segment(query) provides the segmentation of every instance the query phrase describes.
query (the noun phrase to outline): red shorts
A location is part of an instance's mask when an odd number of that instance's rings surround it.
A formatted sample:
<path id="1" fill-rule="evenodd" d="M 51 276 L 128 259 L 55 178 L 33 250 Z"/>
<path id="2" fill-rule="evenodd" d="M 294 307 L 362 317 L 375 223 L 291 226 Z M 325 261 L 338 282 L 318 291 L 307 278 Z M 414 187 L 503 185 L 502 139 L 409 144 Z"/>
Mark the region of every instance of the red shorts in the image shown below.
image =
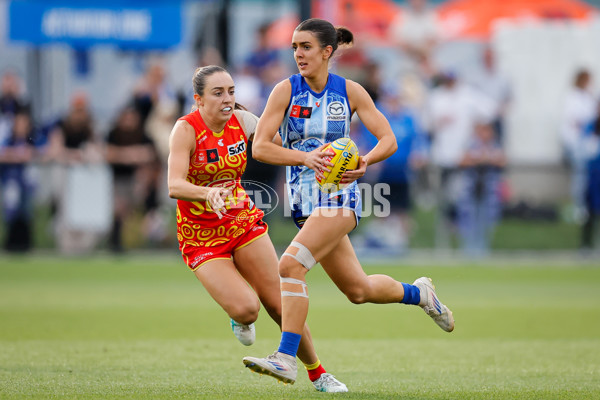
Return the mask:
<path id="1" fill-rule="evenodd" d="M 266 223 L 259 219 L 248 231 L 240 236 L 225 243 L 209 247 L 191 246 L 187 246 L 181 249 L 183 258 L 186 263 L 191 270 L 195 271 L 208 261 L 219 259 L 231 259 L 234 251 L 243 247 L 251 243 L 268 232 L 268 227 Z"/>

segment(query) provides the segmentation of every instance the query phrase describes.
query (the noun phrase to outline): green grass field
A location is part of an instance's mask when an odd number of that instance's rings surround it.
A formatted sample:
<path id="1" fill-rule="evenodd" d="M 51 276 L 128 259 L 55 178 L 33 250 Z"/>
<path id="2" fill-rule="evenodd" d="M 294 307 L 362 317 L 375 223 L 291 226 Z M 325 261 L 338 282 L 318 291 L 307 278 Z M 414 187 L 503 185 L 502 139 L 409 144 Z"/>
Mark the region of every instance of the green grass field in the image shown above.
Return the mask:
<path id="1" fill-rule="evenodd" d="M 277 326 L 262 312 L 257 323 L 258 340 L 251 348 L 240 345 L 231 333 L 227 316 L 214 303 L 175 253 L 142 257 L 61 258 L 52 256 L 12 257 L 0 254 L 0 399 L 322 399 L 330 397 L 356 399 L 600 399 L 600 268 L 590 264 L 553 263 L 548 267 L 539 263 L 426 266 L 421 265 L 377 266 L 366 266 L 367 273 L 386 273 L 406 282 L 426 274 L 434 278 L 441 299 L 453 309 L 456 320 L 455 333 L 443 333 L 419 308 L 400 305 L 354 305 L 348 302 L 317 266 L 308 276 L 311 306 L 309 318 L 318 353 L 326 368 L 349 386 L 350 394 L 316 393 L 302 369 L 295 385 L 283 385 L 271 378 L 249 373 L 240 362 L 244 355 L 264 356 L 276 349 L 279 337 Z"/>

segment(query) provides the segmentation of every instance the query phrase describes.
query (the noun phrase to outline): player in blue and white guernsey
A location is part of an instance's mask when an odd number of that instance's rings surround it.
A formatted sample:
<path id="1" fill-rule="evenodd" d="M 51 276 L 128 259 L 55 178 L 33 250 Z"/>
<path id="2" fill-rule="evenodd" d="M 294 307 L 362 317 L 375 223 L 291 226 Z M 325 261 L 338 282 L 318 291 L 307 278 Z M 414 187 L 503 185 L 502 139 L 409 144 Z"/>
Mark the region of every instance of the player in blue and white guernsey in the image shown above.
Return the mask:
<path id="1" fill-rule="evenodd" d="M 349 104 L 345 78 L 330 73 L 324 89 L 318 93 L 314 92 L 300 73 L 289 78 L 291 85 L 291 99 L 279 131 L 282 139 L 282 144 L 284 148 L 308 152 L 318 149 L 322 149 L 323 145 L 344 137 L 349 137 L 350 125 L 352 114 Z M 358 187 L 355 181 L 337 193 L 331 194 L 323 193 L 316 184 L 315 171 L 306 165 L 292 165 L 286 169 L 287 188 L 293 218 L 299 228 L 310 215 L 315 207 L 322 206 L 321 202 L 326 202 L 329 206 L 346 208 L 355 212 L 355 218 L 360 218 L 361 205 Z"/>
<path id="2" fill-rule="evenodd" d="M 282 335 L 278 350 L 266 358 L 244 357 L 243 363 L 253 371 L 272 376 L 286 383 L 294 383 L 297 375 L 296 354 L 308 312 L 308 295 L 305 275 L 318 261 L 336 285 L 352 303 L 402 303 L 420 306 L 445 331 L 450 332 L 455 328 L 452 312 L 438 300 L 431 278 L 420 277 L 411 284 L 399 282 L 386 275 L 366 275 L 352 247 L 348 234 L 358 225 L 361 203 L 356 181 L 365 174 L 367 166 L 390 157 L 397 149 L 396 139 L 386 118 L 379 112 L 363 87 L 357 83 L 329 73 L 329 61 L 340 44 L 353 44 L 353 34 L 345 28 L 336 28 L 329 22 L 319 19 L 311 19 L 301 22 L 293 33 L 292 48 L 299 73 L 279 83 L 273 90 L 257 127 L 253 147 L 253 158 L 266 163 L 287 166 L 287 181 L 293 217 L 300 230 L 279 261 L 282 301 Z M 333 166 L 327 158 L 330 154 L 323 151 L 327 144 L 336 139 L 349 136 L 350 119 L 356 112 L 366 128 L 377 138 L 377 145 L 360 159 L 357 169 L 345 172 L 341 181 L 346 187 L 339 191 L 323 195 L 318 192 L 316 177 L 322 177 L 323 171 Z M 278 137 L 281 133 L 281 145 Z"/>

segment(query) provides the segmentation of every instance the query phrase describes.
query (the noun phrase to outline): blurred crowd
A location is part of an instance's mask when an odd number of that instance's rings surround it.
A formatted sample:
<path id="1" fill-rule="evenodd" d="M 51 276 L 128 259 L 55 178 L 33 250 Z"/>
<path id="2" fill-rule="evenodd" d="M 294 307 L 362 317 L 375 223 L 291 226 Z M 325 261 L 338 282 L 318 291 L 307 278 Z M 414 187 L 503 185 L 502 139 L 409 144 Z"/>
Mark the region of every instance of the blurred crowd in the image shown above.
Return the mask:
<path id="1" fill-rule="evenodd" d="M 1 87 L 0 148 L 0 177 L 4 231 L 4 246 L 6 250 L 27 250 L 32 247 L 33 224 L 44 222 L 32 201 L 37 194 L 36 189 L 44 184 L 49 216 L 48 225 L 57 247 L 64 253 L 87 252 L 103 244 L 118 253 L 125 249 L 123 236 L 130 218 L 141 227 L 131 234 L 142 238 L 129 240 L 138 245 L 144 242 L 159 244 L 165 242 L 170 234 L 168 216 L 172 211 L 167 203 L 165 176 L 169 133 L 176 119 L 182 112 L 182 103 L 165 79 L 165 72 L 161 64 L 151 64 L 142 78 L 131 98 L 115 117 L 107 132 L 98 132 L 90 106 L 88 93 L 78 92 L 73 94 L 67 111 L 46 124 L 36 125 L 32 120 L 30 108 L 26 99 L 22 98 L 22 86 L 20 78 L 10 71 L 3 74 Z M 106 210 L 112 213 L 110 226 L 106 228 L 90 223 L 94 218 L 102 220 Z M 107 207 L 100 203 L 109 197 L 111 206 Z M 103 179 L 108 172 L 110 179 Z"/>
<path id="2" fill-rule="evenodd" d="M 507 161 L 504 143 L 506 115 L 511 105 L 512 83 L 499 71 L 492 46 L 483 46 L 477 71 L 467 77 L 453 70 L 436 66 L 433 55 L 442 38 L 436 15 L 426 0 L 409 0 L 389 27 L 388 38 L 396 55 L 405 61 L 402 71 L 395 79 L 383 79 L 381 60 L 371 59 L 361 44 L 345 51 L 336 59 L 334 66 L 337 73 L 361 83 L 389 121 L 396 136 L 399 148 L 392 157 L 369 168 L 363 181 L 370 184 L 387 183 L 390 214 L 385 218 L 368 218 L 352 240 L 369 247 L 401 252 L 409 248 L 414 225 L 415 204 L 435 212 L 435 243 L 438 248 L 450 248 L 457 244 L 469 256 L 483 256 L 489 252 L 495 227 L 500 220 L 509 189 L 503 174 Z M 166 192 L 166 166 L 169 134 L 176 119 L 190 111 L 193 99 L 191 87 L 173 88 L 167 80 L 164 66 L 159 62 L 150 62 L 128 102 L 118 113 L 107 132 L 99 132 L 88 102 L 89 93 L 73 93 L 68 111 L 49 122 L 33 121 L 20 76 L 10 71 L 3 73 L 0 90 L 0 186 L 5 250 L 24 251 L 33 247 L 33 226 L 43 220 L 34 201 L 41 179 L 51 188 L 45 195 L 48 218 L 46 223 L 57 248 L 66 253 L 86 252 L 102 246 L 118 253 L 135 246 L 174 246 L 174 204 Z M 594 224 L 600 208 L 600 108 L 597 96 L 591 92 L 591 72 L 581 69 L 573 79 L 573 86 L 564 100 L 564 113 L 561 135 L 566 162 L 571 172 L 573 217 L 582 225 L 581 247 L 593 247 Z M 256 46 L 241 65 L 225 66 L 232 72 L 236 86 L 236 100 L 257 115 L 261 114 L 270 91 L 277 82 L 296 72 L 294 66 L 282 61 L 282 50 L 269 45 L 269 27 L 267 23 L 256 31 Z M 254 162 L 250 157 L 246 177 L 275 187 L 282 184 L 281 169 Z M 376 141 L 355 117 L 352 133 L 362 153 L 369 151 Z M 218 52 L 206 47 L 198 60 L 199 65 L 224 64 Z M 89 226 L 78 222 L 99 213 L 111 213 L 109 226 Z M 362 33 L 348 21 L 346 25 L 358 36 Z M 102 207 L 102 200 L 110 198 L 111 207 Z"/>

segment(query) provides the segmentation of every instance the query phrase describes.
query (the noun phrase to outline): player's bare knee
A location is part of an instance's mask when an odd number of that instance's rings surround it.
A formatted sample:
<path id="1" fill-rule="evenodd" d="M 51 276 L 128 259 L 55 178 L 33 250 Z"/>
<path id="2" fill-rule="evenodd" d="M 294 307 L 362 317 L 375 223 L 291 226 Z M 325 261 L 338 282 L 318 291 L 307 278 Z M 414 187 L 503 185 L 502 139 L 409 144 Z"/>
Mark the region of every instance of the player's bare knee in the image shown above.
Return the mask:
<path id="1" fill-rule="evenodd" d="M 235 321 L 241 324 L 248 325 L 255 322 L 258 318 L 260 306 L 252 304 L 239 304 L 228 310 L 228 315 Z"/>
<path id="2" fill-rule="evenodd" d="M 366 290 L 362 287 L 358 286 L 346 288 L 342 290 L 350 302 L 354 304 L 362 304 L 366 303 L 368 298 Z"/>

